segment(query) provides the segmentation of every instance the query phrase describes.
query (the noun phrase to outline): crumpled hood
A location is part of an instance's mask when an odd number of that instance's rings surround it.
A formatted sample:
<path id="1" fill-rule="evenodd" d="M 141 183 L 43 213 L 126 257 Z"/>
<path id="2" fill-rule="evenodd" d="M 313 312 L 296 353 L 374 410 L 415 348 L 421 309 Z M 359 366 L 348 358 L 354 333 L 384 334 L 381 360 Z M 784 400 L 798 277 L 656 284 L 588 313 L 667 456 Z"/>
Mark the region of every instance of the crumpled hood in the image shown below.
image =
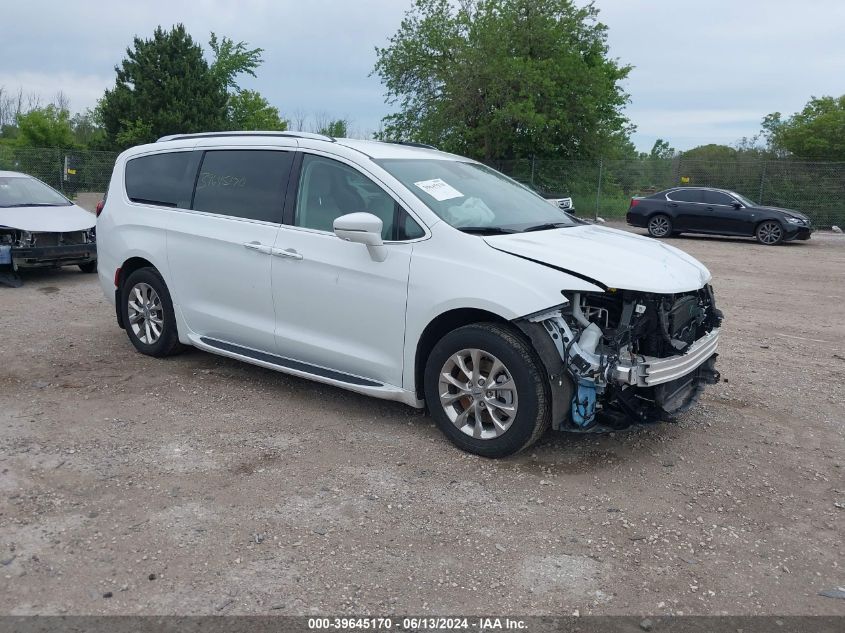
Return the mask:
<path id="1" fill-rule="evenodd" d="M 694 258 L 680 250 L 654 239 L 619 230 L 593 225 L 582 225 L 553 230 L 483 237 L 487 244 L 496 249 L 597 281 L 610 288 L 665 294 L 685 292 L 699 289 L 709 282 L 711 275 L 707 268 Z"/>
<path id="2" fill-rule="evenodd" d="M 32 232 L 68 232 L 89 229 L 95 226 L 96 218 L 94 214 L 87 211 L 76 205 L 69 206 L 49 207 L 22 207 L 0 208 L 0 227 L 5 227 Z"/>

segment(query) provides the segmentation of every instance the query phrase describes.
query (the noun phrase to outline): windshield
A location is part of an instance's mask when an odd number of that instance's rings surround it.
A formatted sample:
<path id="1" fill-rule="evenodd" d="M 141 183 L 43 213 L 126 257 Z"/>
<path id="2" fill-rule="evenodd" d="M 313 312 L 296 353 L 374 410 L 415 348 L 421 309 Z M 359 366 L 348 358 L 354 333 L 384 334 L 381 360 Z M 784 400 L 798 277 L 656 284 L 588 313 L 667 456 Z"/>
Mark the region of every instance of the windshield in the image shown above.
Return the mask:
<path id="1" fill-rule="evenodd" d="M 439 217 L 454 227 L 467 231 L 507 233 L 575 226 L 576 222 L 556 207 L 524 186 L 494 170 L 480 164 L 447 160 L 417 159 L 383 159 L 376 162 L 411 190 Z"/>
<path id="2" fill-rule="evenodd" d="M 0 208 L 31 206 L 68 206 L 72 204 L 62 195 L 47 185 L 33 178 L 25 176 L 15 176 L 11 177 L 0 176 Z"/>

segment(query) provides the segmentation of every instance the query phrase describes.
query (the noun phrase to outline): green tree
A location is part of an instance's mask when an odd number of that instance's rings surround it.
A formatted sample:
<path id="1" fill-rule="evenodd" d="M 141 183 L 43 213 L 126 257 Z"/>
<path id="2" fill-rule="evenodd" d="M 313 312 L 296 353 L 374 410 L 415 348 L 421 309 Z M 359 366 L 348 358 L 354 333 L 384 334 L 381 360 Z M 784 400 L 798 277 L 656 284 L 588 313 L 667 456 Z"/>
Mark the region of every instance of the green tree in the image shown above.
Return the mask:
<path id="1" fill-rule="evenodd" d="M 845 161 L 845 94 L 837 98 L 826 96 L 819 98 L 812 98 L 801 111 L 786 119 L 778 112 L 767 115 L 763 121 L 762 126 L 771 149 L 780 154 L 790 154 L 796 157 L 810 160 Z"/>
<path id="2" fill-rule="evenodd" d="M 329 122 L 318 130 L 318 133 L 330 136 L 336 138 L 344 138 L 348 136 L 348 121 L 344 119 L 337 119 Z"/>
<path id="3" fill-rule="evenodd" d="M 716 144 L 709 144 L 698 146 L 689 150 L 682 152 L 681 157 L 686 160 L 722 162 L 735 161 L 738 156 L 738 152 L 735 148 L 724 145 Z"/>
<path id="4" fill-rule="evenodd" d="M 99 110 L 108 143 L 117 147 L 126 147 L 133 144 L 148 142 L 167 134 L 218 130 L 225 126 L 227 98 L 226 85 L 222 84 L 221 76 L 232 77 L 231 69 L 219 74 L 213 73 L 203 56 L 203 49 L 195 43 L 180 23 L 167 32 L 158 26 L 151 39 L 134 38 L 133 47 L 126 50 L 126 57 L 116 69 L 117 76 L 115 87 L 106 91 L 99 104 Z"/>
<path id="5" fill-rule="evenodd" d="M 263 63 L 262 48 L 249 49 L 245 42 L 234 43 L 231 39 L 225 36 L 219 39 L 213 31 L 210 36 L 209 46 L 213 53 L 214 58 L 210 66 L 210 70 L 215 80 L 227 90 L 241 91 L 236 80 L 238 75 L 245 73 L 256 78 L 255 70 Z"/>
<path id="6" fill-rule="evenodd" d="M 76 146 L 69 111 L 51 104 L 45 107 L 33 109 L 26 113 L 17 115 L 18 134 L 16 142 L 22 145 L 34 147 L 46 147 L 69 148 Z"/>
<path id="7" fill-rule="evenodd" d="M 287 121 L 280 116 L 278 109 L 269 104 L 258 92 L 247 90 L 242 90 L 229 96 L 227 110 L 227 126 L 229 130 L 244 131 L 268 130 L 283 131 L 287 129 Z"/>
<path id="8" fill-rule="evenodd" d="M 598 10 L 591 4 L 579 8 L 570 0 L 463 0 L 457 6 L 449 0 L 416 0 L 385 48 L 376 48 L 377 60 L 374 70 L 386 86 L 386 101 L 399 109 L 384 119 L 381 137 L 431 143 L 445 149 L 487 160 L 520 158 L 529 156 L 567 158 L 617 157 L 634 153 L 628 137 L 633 128 L 621 111 L 629 99 L 620 85 L 632 68 L 608 57 L 607 28 L 598 21 Z"/>
<path id="9" fill-rule="evenodd" d="M 676 149 L 669 145 L 668 141 L 658 138 L 655 142 L 649 154 L 644 156 L 653 159 L 670 159 L 674 157 L 676 153 Z"/>
<path id="10" fill-rule="evenodd" d="M 91 149 L 97 148 L 101 146 L 105 137 L 105 133 L 101 125 L 95 112 L 91 109 L 87 109 L 83 112 L 76 113 L 70 120 L 70 124 L 74 139 L 77 145 Z"/>

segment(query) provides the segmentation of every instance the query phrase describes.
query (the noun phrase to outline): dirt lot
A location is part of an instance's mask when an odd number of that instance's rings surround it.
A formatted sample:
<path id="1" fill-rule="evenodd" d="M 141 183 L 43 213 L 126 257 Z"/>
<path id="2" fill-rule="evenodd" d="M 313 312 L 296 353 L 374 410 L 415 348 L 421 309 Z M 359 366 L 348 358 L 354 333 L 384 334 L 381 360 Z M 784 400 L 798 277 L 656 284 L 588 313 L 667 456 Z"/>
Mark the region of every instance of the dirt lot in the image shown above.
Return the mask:
<path id="1" fill-rule="evenodd" d="M 845 600 L 817 595 L 845 584 L 845 238 L 831 234 L 774 249 L 739 240 L 678 238 L 670 241 L 709 265 L 726 324 L 719 365 L 725 382 L 709 389 L 699 406 L 677 422 L 599 436 L 548 435 L 531 452 L 505 461 L 487 461 L 453 449 L 425 415 L 398 404 L 382 402 L 193 350 L 164 362 L 138 354 L 118 328 L 94 278 L 72 269 L 27 275 L 24 288 L 0 291 L 0 613 L 146 613 L 395 614 L 411 613 L 614 614 L 845 614 Z"/>

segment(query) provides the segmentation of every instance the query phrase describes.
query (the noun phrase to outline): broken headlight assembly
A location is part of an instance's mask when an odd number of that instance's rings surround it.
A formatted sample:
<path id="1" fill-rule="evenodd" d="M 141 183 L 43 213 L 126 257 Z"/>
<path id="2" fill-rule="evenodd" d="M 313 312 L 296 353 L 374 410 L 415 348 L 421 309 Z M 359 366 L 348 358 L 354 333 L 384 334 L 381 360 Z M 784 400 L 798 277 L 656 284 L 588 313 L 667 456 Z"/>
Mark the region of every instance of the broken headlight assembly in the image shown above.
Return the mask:
<path id="1" fill-rule="evenodd" d="M 34 246 L 34 236 L 31 232 L 27 231 L 19 231 L 17 237 L 17 246 L 22 247 L 29 247 Z"/>

